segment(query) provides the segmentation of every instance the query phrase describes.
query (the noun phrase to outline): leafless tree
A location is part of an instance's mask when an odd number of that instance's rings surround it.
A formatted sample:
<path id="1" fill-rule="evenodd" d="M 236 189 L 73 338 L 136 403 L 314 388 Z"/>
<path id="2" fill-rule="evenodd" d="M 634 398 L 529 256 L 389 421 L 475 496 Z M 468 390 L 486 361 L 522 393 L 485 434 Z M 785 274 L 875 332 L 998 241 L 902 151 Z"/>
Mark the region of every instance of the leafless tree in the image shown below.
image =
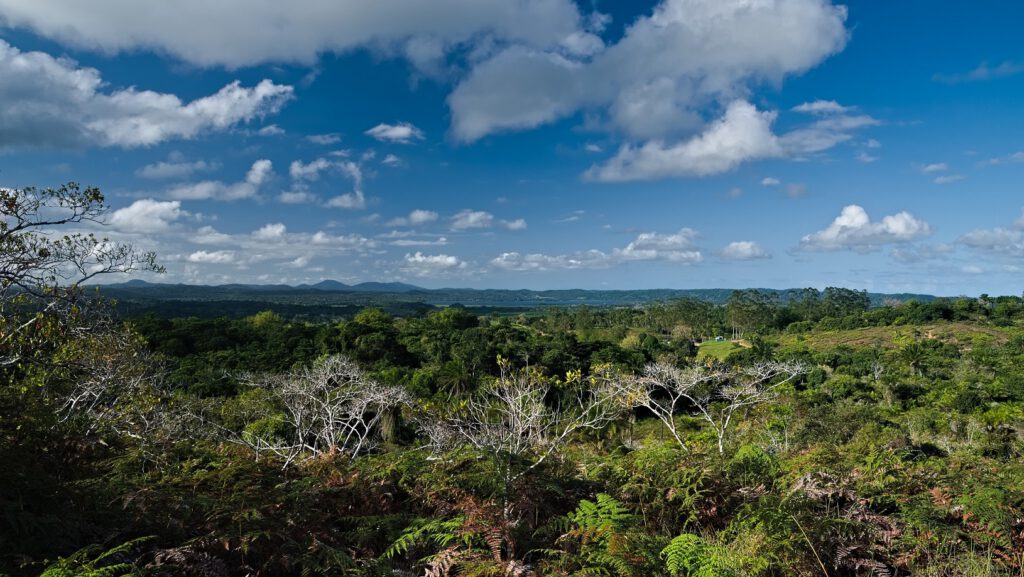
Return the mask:
<path id="1" fill-rule="evenodd" d="M 434 415 L 422 415 L 418 418 L 420 433 L 427 437 L 431 448 L 436 452 L 467 446 L 488 455 L 493 461 L 502 490 L 501 515 L 505 524 L 515 527 L 521 520 L 517 515 L 516 482 L 543 463 L 565 445 L 575 433 L 585 430 L 600 430 L 620 416 L 627 407 L 621 404 L 610 374 L 597 374 L 585 379 L 578 373 L 568 375 L 560 391 L 553 391 L 553 380 L 530 368 L 516 370 L 508 360 L 499 358 L 500 376 L 480 394 L 470 400 L 462 410 L 445 418 Z"/>
<path id="2" fill-rule="evenodd" d="M 164 405 L 167 398 L 162 388 L 163 369 L 139 338 L 121 327 L 105 324 L 102 332 L 94 331 L 88 335 L 72 339 L 60 351 L 60 378 L 69 382 L 69 387 L 53 387 L 47 392 L 52 396 L 59 396 L 57 403 L 62 422 L 83 417 L 89 432 L 103 429 L 147 442 L 164 427 L 166 413 Z"/>
<path id="3" fill-rule="evenodd" d="M 538 466 L 565 444 L 574 433 L 586 429 L 596 430 L 603 428 L 620 415 L 624 409 L 608 375 L 597 375 L 585 380 L 578 374 L 569 376 L 569 385 L 576 390 L 564 394 L 560 402 L 552 402 L 552 381 L 533 369 L 514 369 L 507 360 L 499 359 L 500 374 L 496 380 L 480 394 L 470 400 L 463 411 L 446 419 L 420 419 L 420 430 L 429 440 L 434 449 L 443 450 L 464 444 L 490 454 L 499 462 L 510 459 L 525 460 L 528 464 L 522 470 L 506 472 L 510 483 Z"/>
<path id="4" fill-rule="evenodd" d="M 701 418 L 709 423 L 715 431 L 719 451 L 723 453 L 726 435 L 737 411 L 771 400 L 779 386 L 804 373 L 806 368 L 802 364 L 768 361 L 744 367 L 732 367 L 720 363 L 682 368 L 661 363 L 648 365 L 640 376 L 615 382 L 617 392 L 626 404 L 647 409 L 659 419 L 681 447 L 687 448 L 677 428 L 675 416 L 684 406 L 693 408 Z"/>
<path id="5" fill-rule="evenodd" d="M 268 452 L 283 458 L 287 466 L 300 460 L 334 452 L 343 452 L 355 457 L 371 449 L 376 439 L 377 425 L 385 411 L 409 404 L 412 400 L 401 387 L 383 385 L 368 378 L 355 363 L 340 354 L 324 358 L 308 367 L 282 375 L 248 376 L 242 379 L 246 384 L 266 389 L 282 410 L 283 430 L 271 433 L 252 427 L 242 435 L 241 440 L 259 454 Z"/>

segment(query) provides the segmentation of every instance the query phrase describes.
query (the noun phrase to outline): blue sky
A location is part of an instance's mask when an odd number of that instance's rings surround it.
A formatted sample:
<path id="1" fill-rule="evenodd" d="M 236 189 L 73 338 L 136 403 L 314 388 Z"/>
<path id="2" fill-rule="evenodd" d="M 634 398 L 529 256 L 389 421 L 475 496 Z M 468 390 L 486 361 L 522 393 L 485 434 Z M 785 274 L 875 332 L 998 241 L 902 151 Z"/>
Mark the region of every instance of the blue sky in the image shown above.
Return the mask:
<path id="1" fill-rule="evenodd" d="M 1018 36 L 1024 5 L 1007 2 L 853 2 L 843 5 L 820 0 L 663 0 L 659 2 L 544 0 L 382 0 L 375 2 L 312 0 L 299 6 L 267 1 L 147 3 L 122 0 L 0 0 L 0 186 L 54 185 L 71 179 L 103 188 L 112 209 L 101 234 L 157 251 L 168 272 L 157 281 L 194 283 L 401 280 L 429 287 L 565 288 L 848 287 L 884 292 L 1021 294 L 1024 273 L 1024 111 L 1024 53 Z"/>

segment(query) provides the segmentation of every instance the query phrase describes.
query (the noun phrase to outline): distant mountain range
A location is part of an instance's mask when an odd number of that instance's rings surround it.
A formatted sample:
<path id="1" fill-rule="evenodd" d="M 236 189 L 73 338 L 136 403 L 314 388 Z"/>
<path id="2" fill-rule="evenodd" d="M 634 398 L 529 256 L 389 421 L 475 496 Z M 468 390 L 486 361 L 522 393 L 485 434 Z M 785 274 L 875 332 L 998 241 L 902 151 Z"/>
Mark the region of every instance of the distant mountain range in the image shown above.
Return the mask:
<path id="1" fill-rule="evenodd" d="M 275 303 L 331 305 L 353 305 L 384 302 L 415 303 L 438 306 L 457 304 L 478 307 L 529 307 L 559 305 L 627 306 L 681 298 L 691 298 L 719 304 L 726 302 L 733 289 L 679 289 L 601 290 L 569 289 L 562 290 L 484 289 L 453 288 L 429 289 L 400 282 L 367 282 L 351 285 L 332 280 L 298 286 L 233 284 L 211 286 L 199 285 L 150 283 L 142 280 L 132 280 L 125 283 L 102 285 L 101 291 L 109 296 L 120 299 L 170 301 L 257 301 Z M 877 306 L 887 301 L 932 301 L 937 296 L 908 293 L 869 293 L 872 303 Z M 777 293 L 785 299 L 786 290 L 774 289 L 759 289 Z"/>

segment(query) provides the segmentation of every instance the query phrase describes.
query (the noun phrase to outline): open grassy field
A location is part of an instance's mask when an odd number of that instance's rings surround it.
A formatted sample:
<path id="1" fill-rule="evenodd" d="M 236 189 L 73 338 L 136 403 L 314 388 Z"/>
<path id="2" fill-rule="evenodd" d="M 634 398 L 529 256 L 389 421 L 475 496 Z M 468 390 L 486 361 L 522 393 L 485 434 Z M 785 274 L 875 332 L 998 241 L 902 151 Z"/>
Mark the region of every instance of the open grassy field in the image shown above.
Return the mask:
<path id="1" fill-rule="evenodd" d="M 698 352 L 698 358 L 712 357 L 722 361 L 732 353 L 745 347 L 736 342 L 727 340 L 725 341 L 707 341 L 699 345 Z"/>
<path id="2" fill-rule="evenodd" d="M 782 350 L 806 347 L 816 350 L 823 350 L 840 346 L 858 347 L 875 346 L 886 348 L 896 348 L 894 337 L 903 335 L 926 339 L 933 339 L 965 345 L 980 341 L 1002 344 L 1008 340 L 1012 329 L 960 322 L 950 322 L 901 327 L 871 327 L 833 331 L 815 331 L 809 334 L 789 335 L 781 335 L 773 339 Z M 724 343 L 712 343 L 718 345 Z"/>

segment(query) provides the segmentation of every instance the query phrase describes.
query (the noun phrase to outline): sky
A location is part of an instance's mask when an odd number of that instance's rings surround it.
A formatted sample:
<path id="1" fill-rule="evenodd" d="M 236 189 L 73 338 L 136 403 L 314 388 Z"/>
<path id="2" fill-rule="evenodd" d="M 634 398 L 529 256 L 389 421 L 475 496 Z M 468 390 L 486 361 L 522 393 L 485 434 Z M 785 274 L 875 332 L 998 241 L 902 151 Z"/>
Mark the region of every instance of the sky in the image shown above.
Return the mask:
<path id="1" fill-rule="evenodd" d="M 89 230 L 155 252 L 168 272 L 145 280 L 189 284 L 403 281 L 426 287 L 641 289 L 645 288 L 844 287 L 880 292 L 918 292 L 942 295 L 1021 294 L 1024 274 L 1024 46 L 1018 38 L 1024 3 L 980 0 L 969 5 L 949 0 L 833 3 L 825 0 L 309 0 L 299 3 L 258 0 L 139 2 L 135 0 L 0 0 L 0 187 L 53 186 L 72 180 L 102 189 L 110 207 L 104 223 Z"/>

